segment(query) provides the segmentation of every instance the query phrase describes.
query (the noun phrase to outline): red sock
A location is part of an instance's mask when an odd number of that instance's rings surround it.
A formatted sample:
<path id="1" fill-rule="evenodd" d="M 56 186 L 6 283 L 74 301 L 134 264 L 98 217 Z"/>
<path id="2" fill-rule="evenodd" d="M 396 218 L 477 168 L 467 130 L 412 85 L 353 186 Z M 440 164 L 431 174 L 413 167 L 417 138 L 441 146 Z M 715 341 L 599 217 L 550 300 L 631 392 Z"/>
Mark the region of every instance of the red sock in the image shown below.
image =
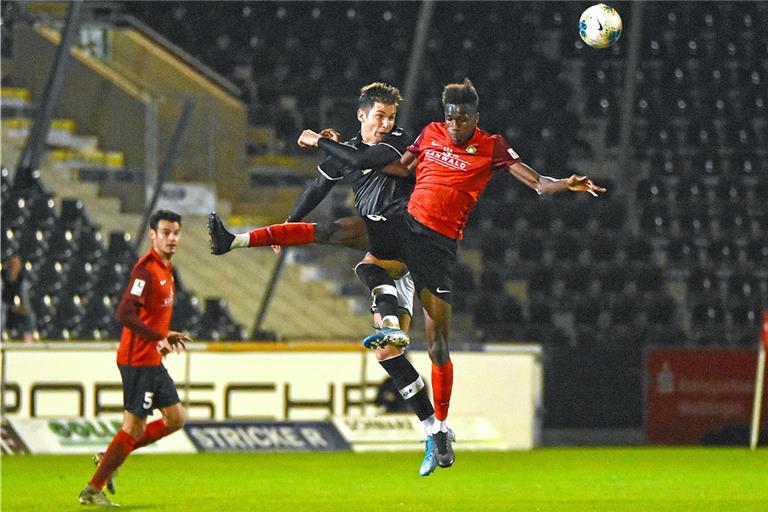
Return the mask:
<path id="1" fill-rule="evenodd" d="M 152 443 L 168 434 L 168 430 L 164 420 L 161 418 L 146 425 L 142 436 L 135 442 L 134 450 Z"/>
<path id="2" fill-rule="evenodd" d="M 260 246 L 282 245 L 286 246 L 310 244 L 314 242 L 315 228 L 315 223 L 286 223 L 284 224 L 277 224 L 261 228 L 255 229 L 249 232 L 249 247 Z"/>
<path id="3" fill-rule="evenodd" d="M 441 366 L 437 366 L 436 364 L 432 363 L 432 380 L 433 396 L 436 420 L 443 421 L 447 418 L 452 390 L 453 378 L 453 366 L 450 358 L 448 362 Z"/>
<path id="4" fill-rule="evenodd" d="M 105 485 L 107 480 L 124 461 L 133 449 L 137 440 L 121 428 L 113 438 L 104 455 L 91 480 L 89 485 L 98 489 L 102 489 Z"/>

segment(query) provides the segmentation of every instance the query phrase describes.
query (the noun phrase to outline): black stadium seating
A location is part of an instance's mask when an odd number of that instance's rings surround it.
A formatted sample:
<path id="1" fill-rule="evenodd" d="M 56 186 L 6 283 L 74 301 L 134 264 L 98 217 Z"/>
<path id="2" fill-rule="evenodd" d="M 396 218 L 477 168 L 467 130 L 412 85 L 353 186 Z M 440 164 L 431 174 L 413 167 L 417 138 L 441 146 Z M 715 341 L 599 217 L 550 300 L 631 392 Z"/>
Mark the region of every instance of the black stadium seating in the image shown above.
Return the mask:
<path id="1" fill-rule="evenodd" d="M 595 181 L 609 183 L 609 192 L 599 199 L 565 194 L 542 199 L 510 178 L 495 179 L 472 214 L 463 247 L 479 251 L 486 267 L 477 273 L 462 265 L 456 303 L 473 316 L 480 338 L 518 334 L 547 342 L 575 345 L 630 343 L 754 343 L 756 315 L 768 304 L 768 79 L 768 8 L 767 2 L 646 2 L 636 83 L 627 182 L 611 183 L 613 166 Z M 506 136 L 527 163 L 547 174 L 561 176 L 577 165 L 612 165 L 617 159 L 627 57 L 626 37 L 607 50 L 595 51 L 583 45 L 571 23 L 585 6 L 577 2 L 440 2 L 435 10 L 414 98 L 416 128 L 440 117 L 439 93 L 445 83 L 471 77 L 481 96 L 482 127 Z M 319 127 L 321 120 L 348 132 L 357 130 L 349 112 L 322 109 L 355 96 L 361 84 L 384 79 L 403 85 L 417 19 L 413 4 L 396 2 L 229 2 L 218 4 L 129 2 L 122 6 L 173 42 L 243 87 L 253 123 L 273 126 L 290 151 L 299 127 L 285 111 L 293 102 L 304 126 Z M 95 294 L 115 301 L 136 254 L 121 234 L 111 235 L 107 249 L 86 226 L 91 223 L 78 200 L 66 200 L 58 217 L 45 200 L 14 192 L 7 172 L 2 175 L 4 248 L 20 244 L 35 273 L 45 273 L 44 293 L 57 293 L 54 251 L 38 251 L 26 226 L 40 230 L 40 242 L 62 249 L 60 264 L 69 266 L 100 247 L 109 265 L 88 258 L 98 276 Z M 210 337 L 238 336 L 239 327 L 219 322 L 227 314 L 225 304 L 207 301 L 204 314 L 188 291 L 180 291 L 176 315 Z M 502 27 L 515 22 L 502 40 L 477 26 Z M 524 284 L 525 296 L 512 298 L 506 291 L 508 284 Z M 622 16 L 631 23 L 631 4 L 623 4 Z M 74 230 L 72 239 L 62 238 L 65 227 Z"/>

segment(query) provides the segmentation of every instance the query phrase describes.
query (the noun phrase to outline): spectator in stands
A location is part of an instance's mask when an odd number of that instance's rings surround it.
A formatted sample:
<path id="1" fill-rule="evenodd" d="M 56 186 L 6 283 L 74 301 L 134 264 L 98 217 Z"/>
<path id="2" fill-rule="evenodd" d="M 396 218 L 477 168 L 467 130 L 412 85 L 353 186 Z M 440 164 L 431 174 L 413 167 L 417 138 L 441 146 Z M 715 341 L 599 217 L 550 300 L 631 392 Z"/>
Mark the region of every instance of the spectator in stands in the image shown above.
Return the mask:
<path id="1" fill-rule="evenodd" d="M 25 271 L 21 257 L 17 254 L 12 254 L 3 261 L 2 270 L 2 308 L 3 328 L 8 330 L 13 337 L 18 336 L 22 337 L 25 342 L 30 343 L 39 339 L 36 322 L 36 318 L 30 302 L 30 284 Z"/>

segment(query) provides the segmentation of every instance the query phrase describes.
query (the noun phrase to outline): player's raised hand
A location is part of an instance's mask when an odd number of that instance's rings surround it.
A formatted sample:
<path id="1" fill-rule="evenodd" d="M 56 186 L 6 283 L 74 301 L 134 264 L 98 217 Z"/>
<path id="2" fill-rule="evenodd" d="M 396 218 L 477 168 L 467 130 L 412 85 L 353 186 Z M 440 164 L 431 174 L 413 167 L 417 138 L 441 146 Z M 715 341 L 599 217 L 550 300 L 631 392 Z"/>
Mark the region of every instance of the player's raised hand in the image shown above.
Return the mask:
<path id="1" fill-rule="evenodd" d="M 597 198 L 600 193 L 605 193 L 606 189 L 595 184 L 592 180 L 585 176 L 573 174 L 567 180 L 568 189 L 572 191 L 582 192 L 586 192 Z"/>
<path id="2" fill-rule="evenodd" d="M 330 138 L 336 142 L 340 142 L 341 138 L 341 134 L 338 132 L 331 128 L 326 128 L 321 131 L 319 135 L 322 137 Z"/>
<path id="3" fill-rule="evenodd" d="M 311 130 L 308 129 L 303 131 L 299 137 L 297 142 L 299 146 L 304 148 L 317 147 L 318 141 L 321 135 Z"/>

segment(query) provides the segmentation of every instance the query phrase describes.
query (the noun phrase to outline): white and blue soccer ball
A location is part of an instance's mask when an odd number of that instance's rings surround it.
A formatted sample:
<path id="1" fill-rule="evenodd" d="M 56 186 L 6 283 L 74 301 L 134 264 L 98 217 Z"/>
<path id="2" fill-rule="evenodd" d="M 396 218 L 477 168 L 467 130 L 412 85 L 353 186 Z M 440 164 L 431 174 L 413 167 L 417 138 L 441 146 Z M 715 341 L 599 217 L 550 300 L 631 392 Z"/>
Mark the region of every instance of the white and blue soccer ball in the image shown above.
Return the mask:
<path id="1" fill-rule="evenodd" d="M 579 33 L 582 40 L 591 47 L 596 48 L 606 48 L 612 45 L 620 38 L 623 28 L 623 24 L 620 16 L 615 9 L 607 5 L 600 3 L 587 8 L 581 15 L 579 25 Z"/>

